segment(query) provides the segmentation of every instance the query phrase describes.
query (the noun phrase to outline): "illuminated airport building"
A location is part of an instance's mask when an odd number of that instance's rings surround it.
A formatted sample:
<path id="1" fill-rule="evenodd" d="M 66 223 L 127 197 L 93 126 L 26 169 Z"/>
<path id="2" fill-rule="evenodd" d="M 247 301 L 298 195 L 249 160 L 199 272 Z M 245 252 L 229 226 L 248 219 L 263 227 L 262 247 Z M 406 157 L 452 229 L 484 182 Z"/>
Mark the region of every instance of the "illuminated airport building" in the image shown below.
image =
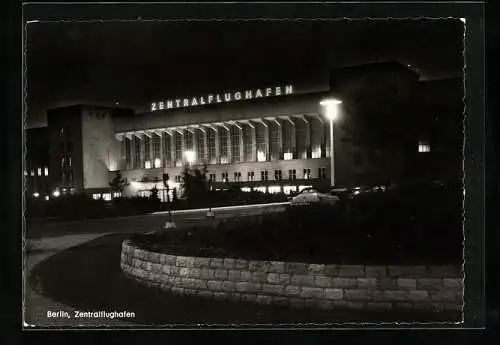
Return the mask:
<path id="1" fill-rule="evenodd" d="M 163 179 L 167 180 L 170 188 L 180 187 L 182 172 L 185 166 L 200 167 L 207 163 L 207 176 L 213 189 L 225 189 L 236 184 L 246 191 L 252 190 L 289 193 L 308 186 L 330 186 L 330 125 L 319 102 L 332 95 L 342 97 L 342 81 L 354 72 L 345 70 L 346 75 L 331 76 L 329 91 L 304 93 L 294 85 L 289 84 L 176 99 L 167 99 L 150 104 L 150 111 L 143 113 L 112 107 L 78 105 L 48 110 L 48 156 L 46 166 L 39 165 L 43 172 L 48 169 L 51 193 L 87 192 L 98 198 L 110 199 L 116 195 L 112 195 L 109 184 L 119 170 L 128 183 L 123 195 L 149 195 L 151 189 L 156 186 L 162 199 L 166 197 Z M 354 145 L 342 124 L 342 115 L 334 124 L 335 186 L 350 186 L 366 183 L 379 172 L 383 153 Z M 419 83 L 416 73 L 399 64 L 386 64 L 383 68 L 363 67 L 354 69 L 355 73 L 370 74 L 370 68 L 382 77 L 396 77 L 404 83 Z M 415 144 L 415 152 L 432 151 L 428 140 Z M 33 174 L 33 168 L 27 166 L 28 175 Z M 35 193 L 47 193 L 46 189 Z"/>

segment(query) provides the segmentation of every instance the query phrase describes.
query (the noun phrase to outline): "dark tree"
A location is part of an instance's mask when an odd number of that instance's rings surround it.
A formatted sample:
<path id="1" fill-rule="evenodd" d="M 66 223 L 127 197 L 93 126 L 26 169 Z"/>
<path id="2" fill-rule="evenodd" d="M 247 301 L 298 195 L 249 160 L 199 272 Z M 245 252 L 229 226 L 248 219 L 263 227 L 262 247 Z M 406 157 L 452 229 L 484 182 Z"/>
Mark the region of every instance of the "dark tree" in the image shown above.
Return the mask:
<path id="1" fill-rule="evenodd" d="M 117 170 L 115 176 L 111 182 L 109 182 L 109 185 L 112 192 L 118 192 L 122 193 L 125 187 L 129 185 L 129 183 L 122 177 L 121 172 L 121 171 Z"/>
<path id="2" fill-rule="evenodd" d="M 185 167 L 182 176 L 183 197 L 190 201 L 194 200 L 199 201 L 205 200 L 208 192 L 208 182 L 206 177 L 207 169 L 205 164 L 202 169 Z"/>
<path id="3" fill-rule="evenodd" d="M 159 192 L 157 188 L 156 187 L 155 185 L 151 190 L 151 192 L 150 199 L 156 201 L 156 200 L 160 200 L 159 196 Z"/>
<path id="4" fill-rule="evenodd" d="M 172 193 L 172 203 L 176 203 L 178 199 L 177 192 L 177 188 L 173 188 Z"/>

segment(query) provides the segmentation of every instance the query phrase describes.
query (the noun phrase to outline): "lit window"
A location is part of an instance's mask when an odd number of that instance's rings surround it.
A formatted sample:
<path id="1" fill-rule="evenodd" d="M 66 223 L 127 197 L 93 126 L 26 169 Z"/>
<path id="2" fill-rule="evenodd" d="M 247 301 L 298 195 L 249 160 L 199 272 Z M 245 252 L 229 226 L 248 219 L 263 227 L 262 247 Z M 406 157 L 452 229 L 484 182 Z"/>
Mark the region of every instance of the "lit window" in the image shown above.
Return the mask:
<path id="1" fill-rule="evenodd" d="M 303 169 L 304 180 L 305 179 L 310 179 L 311 177 L 311 169 Z"/>
<path id="2" fill-rule="evenodd" d="M 43 169 L 39 168 L 37 170 L 37 176 L 41 176 L 42 174 L 42 170 Z"/>
<path id="3" fill-rule="evenodd" d="M 93 194 L 92 196 L 94 200 L 99 200 L 101 198 L 101 194 Z"/>
<path id="4" fill-rule="evenodd" d="M 34 194 L 33 192 L 33 197 L 36 198 L 37 198 L 39 197 L 39 193 L 35 192 Z"/>
<path id="5" fill-rule="evenodd" d="M 260 192 L 265 193 L 266 191 L 266 187 L 262 186 L 263 187 L 255 187 L 254 190 Z"/>
<path id="6" fill-rule="evenodd" d="M 24 176 L 28 176 L 28 171 L 26 170 L 24 170 Z"/>
<path id="7" fill-rule="evenodd" d="M 248 172 L 248 181 L 254 181 L 254 172 L 252 171 L 250 172 Z"/>
<path id="8" fill-rule="evenodd" d="M 315 158 L 321 158 L 321 147 L 319 147 L 315 148 L 312 152 L 312 156 L 313 160 Z"/>
<path id="9" fill-rule="evenodd" d="M 45 200 L 47 201 L 51 198 L 49 196 L 45 196 Z"/>
<path id="10" fill-rule="evenodd" d="M 111 199 L 111 193 L 106 193 L 102 194 L 102 196 L 103 200 L 108 201 L 112 200 Z"/>
<path id="11" fill-rule="evenodd" d="M 220 164 L 228 164 L 229 162 L 227 157 L 226 156 L 222 156 L 224 157 L 221 157 L 220 162 Z"/>
<path id="12" fill-rule="evenodd" d="M 251 188 L 249 187 L 242 187 L 241 190 L 243 192 L 250 192 L 251 190 Z"/>
<path id="13" fill-rule="evenodd" d="M 150 169 L 151 167 L 151 163 L 148 159 L 148 161 L 145 161 L 145 167 L 146 169 Z"/>
<path id="14" fill-rule="evenodd" d="M 114 192 L 113 194 L 113 198 L 117 198 L 121 197 L 121 192 Z"/>
<path id="15" fill-rule="evenodd" d="M 72 157 L 68 157 L 68 167 L 71 167 L 72 165 Z"/>
<path id="16" fill-rule="evenodd" d="M 259 162 L 264 161 L 266 161 L 266 155 L 264 151 L 260 150 L 257 153 L 257 159 Z"/>
<path id="17" fill-rule="evenodd" d="M 161 160 L 158 158 L 157 157 L 154 161 L 154 167 L 156 168 L 160 168 L 161 166 Z"/>
<path id="18" fill-rule="evenodd" d="M 228 182 L 228 173 L 226 172 L 227 173 L 222 173 L 222 181 L 224 182 Z"/>
<path id="19" fill-rule="evenodd" d="M 35 174 L 34 170 L 31 170 L 31 176 L 35 176 Z"/>
<path id="20" fill-rule="evenodd" d="M 296 186 L 283 186 L 283 190 L 285 194 L 290 194 L 291 192 L 295 192 L 296 190 Z"/>
<path id="21" fill-rule="evenodd" d="M 312 186 L 308 186 L 300 185 L 302 186 L 298 186 L 298 188 L 299 192 L 300 192 L 305 189 L 308 188 L 312 188 Z"/>
<path id="22" fill-rule="evenodd" d="M 287 152 L 285 153 L 284 154 L 284 160 L 291 160 L 293 159 L 293 155 L 292 152 Z"/>
<path id="23" fill-rule="evenodd" d="M 61 160 L 61 167 L 64 167 L 65 165 L 65 157 L 62 157 Z"/>
<path id="24" fill-rule="evenodd" d="M 234 172 L 234 180 L 235 182 L 239 182 L 241 178 L 241 172 Z"/>
<path id="25" fill-rule="evenodd" d="M 281 187 L 279 186 L 269 186 L 268 188 L 268 192 L 272 194 L 279 193 L 281 192 Z"/>
<path id="26" fill-rule="evenodd" d="M 430 147 L 429 143 L 425 142 L 419 142 L 418 147 L 418 152 L 422 153 L 429 152 L 430 152 Z"/>
<path id="27" fill-rule="evenodd" d="M 44 169 L 44 175 L 47 176 L 48 176 L 48 169 L 46 166 Z"/>

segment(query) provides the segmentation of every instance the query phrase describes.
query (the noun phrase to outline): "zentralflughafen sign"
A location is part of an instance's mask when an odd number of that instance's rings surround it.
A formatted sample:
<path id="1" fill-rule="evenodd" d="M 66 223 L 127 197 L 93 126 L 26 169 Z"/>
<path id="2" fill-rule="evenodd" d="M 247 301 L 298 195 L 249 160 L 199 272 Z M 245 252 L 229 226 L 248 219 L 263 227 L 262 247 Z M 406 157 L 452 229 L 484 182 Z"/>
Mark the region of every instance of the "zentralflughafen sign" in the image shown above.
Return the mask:
<path id="1" fill-rule="evenodd" d="M 172 99 L 164 101 L 152 102 L 151 105 L 151 111 L 199 106 L 200 105 L 219 103 L 224 103 L 250 99 L 293 94 L 293 85 L 269 87 L 259 89 L 230 92 L 211 94 L 204 96 L 188 98 L 184 98 Z"/>

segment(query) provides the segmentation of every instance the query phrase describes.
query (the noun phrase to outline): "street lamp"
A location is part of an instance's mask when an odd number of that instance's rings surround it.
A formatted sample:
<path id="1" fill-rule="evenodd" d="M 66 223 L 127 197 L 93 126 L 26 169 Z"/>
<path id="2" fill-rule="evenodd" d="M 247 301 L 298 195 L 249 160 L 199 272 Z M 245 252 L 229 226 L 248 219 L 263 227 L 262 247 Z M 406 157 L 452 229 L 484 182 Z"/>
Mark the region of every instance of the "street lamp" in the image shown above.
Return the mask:
<path id="1" fill-rule="evenodd" d="M 330 151 L 331 165 L 330 169 L 331 181 L 331 186 L 334 187 L 335 185 L 335 170 L 334 172 L 335 167 L 334 146 L 334 128 L 333 123 L 338 117 L 340 110 L 340 106 L 343 102 L 341 100 L 333 98 L 328 98 L 320 101 L 320 105 L 324 108 L 324 112 L 326 117 L 330 123 Z"/>

